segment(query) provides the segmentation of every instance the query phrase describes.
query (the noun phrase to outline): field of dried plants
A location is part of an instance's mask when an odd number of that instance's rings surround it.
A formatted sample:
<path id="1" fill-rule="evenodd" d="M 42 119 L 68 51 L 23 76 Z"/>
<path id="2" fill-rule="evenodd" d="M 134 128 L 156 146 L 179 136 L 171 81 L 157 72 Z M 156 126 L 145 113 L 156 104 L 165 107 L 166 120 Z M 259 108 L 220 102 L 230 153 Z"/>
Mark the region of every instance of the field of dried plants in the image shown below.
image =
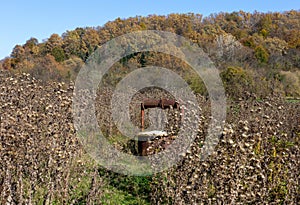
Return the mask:
<path id="1" fill-rule="evenodd" d="M 76 136 L 72 118 L 72 107 L 73 83 L 68 84 L 52 82 L 44 83 L 24 73 L 12 76 L 5 72 L 0 71 L 0 204 L 185 204 L 300 204 L 300 102 L 273 96 L 262 99 L 258 99 L 250 95 L 246 98 L 235 101 L 228 100 L 226 123 L 218 144 L 211 156 L 204 161 L 200 160 L 200 151 L 203 145 L 207 130 L 207 126 L 211 119 L 209 115 L 210 111 L 209 101 L 198 95 L 199 106 L 202 111 L 200 116 L 198 133 L 196 139 L 179 164 L 164 172 L 145 177 L 125 176 L 106 170 L 98 165 L 86 154 Z M 131 145 L 116 130 L 111 118 L 109 108 L 111 96 L 111 90 L 105 89 L 100 92 L 96 106 L 98 120 L 103 132 L 107 134 L 110 141 L 116 148 L 125 152 L 131 152 Z M 153 92 L 148 94 L 140 93 L 136 95 L 132 107 L 132 120 L 138 124 L 138 115 L 134 106 L 144 97 L 162 97 L 165 93 Z M 176 134 L 176 126 L 178 113 L 169 111 L 168 115 L 169 125 L 165 128 L 171 133 Z M 157 152 L 172 139 L 166 138 L 153 143 L 153 147 L 149 149 L 150 154 Z"/>

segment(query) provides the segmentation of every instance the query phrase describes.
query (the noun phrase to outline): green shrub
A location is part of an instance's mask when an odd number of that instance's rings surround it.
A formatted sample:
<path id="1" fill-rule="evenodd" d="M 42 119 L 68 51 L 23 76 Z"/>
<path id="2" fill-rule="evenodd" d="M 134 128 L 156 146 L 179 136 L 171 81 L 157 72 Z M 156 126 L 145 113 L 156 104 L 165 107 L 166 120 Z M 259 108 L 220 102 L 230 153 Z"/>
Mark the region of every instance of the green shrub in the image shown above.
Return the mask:
<path id="1" fill-rule="evenodd" d="M 225 88 L 226 93 L 231 97 L 235 99 L 236 98 L 243 97 L 245 91 L 252 92 L 254 88 L 253 83 L 253 77 L 250 73 L 243 69 L 239 67 L 228 67 L 228 68 L 221 72 L 220 75 L 223 81 Z"/>
<path id="2" fill-rule="evenodd" d="M 255 50 L 255 56 L 257 60 L 261 63 L 267 63 L 269 59 L 269 55 L 267 51 L 263 46 L 260 45 L 256 47 Z"/>

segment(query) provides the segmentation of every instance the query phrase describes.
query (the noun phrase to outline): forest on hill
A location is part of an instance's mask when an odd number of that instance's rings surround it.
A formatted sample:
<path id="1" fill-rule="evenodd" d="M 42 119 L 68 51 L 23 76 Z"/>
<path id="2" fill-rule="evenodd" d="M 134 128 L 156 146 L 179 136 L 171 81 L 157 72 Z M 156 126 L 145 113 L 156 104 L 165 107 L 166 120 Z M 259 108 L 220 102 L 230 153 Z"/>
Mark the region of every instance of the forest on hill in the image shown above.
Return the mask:
<path id="1" fill-rule="evenodd" d="M 250 13 L 241 11 L 237 12 L 212 14 L 206 18 L 199 14 L 190 13 L 186 14 L 170 14 L 165 16 L 155 15 L 150 15 L 146 17 L 138 16 L 125 19 L 117 19 L 95 28 L 89 27 L 67 31 L 61 35 L 53 34 L 41 43 L 35 38 L 31 38 L 23 45 L 16 45 L 13 49 L 10 56 L 1 61 L 0 68 L 14 72 L 27 72 L 40 79 L 44 80 L 67 81 L 74 80 L 82 65 L 94 51 L 106 42 L 117 36 L 139 30 L 159 30 L 172 32 L 185 37 L 198 44 L 209 56 L 221 72 L 221 76 L 228 94 L 233 97 L 240 96 L 246 91 L 262 96 L 276 93 L 280 95 L 298 97 L 300 95 L 300 11 L 293 10 L 285 12 L 263 13 L 258 12 Z M 118 71 L 114 76 L 115 80 L 109 79 L 111 83 L 120 78 L 121 73 L 126 74 L 131 66 L 140 67 L 147 65 L 157 65 L 172 69 L 187 67 L 183 62 L 158 53 L 146 52 L 128 56 L 113 66 L 112 70 Z M 183 76 L 195 91 L 205 94 L 205 90 L 198 79 L 194 79 L 193 75 Z"/>

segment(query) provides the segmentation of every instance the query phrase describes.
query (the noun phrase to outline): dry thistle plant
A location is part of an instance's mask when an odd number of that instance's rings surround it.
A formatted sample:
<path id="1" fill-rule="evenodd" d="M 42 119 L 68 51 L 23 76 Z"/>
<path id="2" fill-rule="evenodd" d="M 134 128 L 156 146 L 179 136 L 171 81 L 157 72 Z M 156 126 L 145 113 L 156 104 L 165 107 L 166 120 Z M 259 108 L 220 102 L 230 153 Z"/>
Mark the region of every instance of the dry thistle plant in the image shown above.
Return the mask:
<path id="1" fill-rule="evenodd" d="M 205 161 L 201 161 L 201 152 L 207 133 L 208 124 L 213 120 L 210 116 L 210 102 L 197 95 L 201 114 L 194 123 L 198 123 L 197 136 L 190 149 L 185 153 L 179 153 L 182 161 L 168 170 L 151 177 L 150 189 L 139 195 L 150 195 L 149 199 L 138 203 L 163 204 L 299 204 L 300 197 L 300 153 L 299 149 L 300 135 L 300 110 L 299 101 L 292 102 L 276 97 L 270 97 L 260 101 L 251 97 L 247 100 L 228 101 L 227 116 L 226 123 L 218 144 L 213 153 Z M 0 70 L 0 204 L 94 204 L 109 203 L 106 196 L 113 194 L 114 190 L 106 188 L 112 180 L 124 180 L 124 176 L 113 175 L 106 170 L 101 169 L 85 152 L 76 137 L 73 125 L 71 108 L 74 85 L 54 82 L 43 83 L 27 74 L 18 74 L 13 76 Z M 117 149 L 129 152 L 127 140 L 121 137 L 113 122 L 110 111 L 110 103 L 112 90 L 106 88 L 98 92 L 98 97 L 95 103 L 98 122 L 102 130 Z M 150 155 L 163 150 L 175 140 L 181 125 L 181 114 L 175 110 L 170 110 L 165 113 L 165 129 L 171 136 L 154 140 L 148 151 Z M 158 98 L 163 97 L 172 98 L 166 93 L 155 89 L 149 92 L 139 92 L 133 98 L 130 107 L 131 121 L 138 126 L 140 117 L 136 107 L 144 97 Z M 134 188 L 139 188 L 140 184 L 133 184 Z M 150 122 L 146 121 L 146 126 L 150 126 Z M 137 198 L 140 193 L 134 193 Z"/>
<path id="2" fill-rule="evenodd" d="M 85 170 L 88 169 L 98 169 L 92 162 L 83 162 L 84 153 L 75 135 L 72 119 L 72 114 L 71 109 L 73 85 L 67 85 L 54 82 L 45 84 L 25 73 L 11 76 L 4 72 L 0 72 L 0 134 L 1 138 L 0 149 L 0 204 L 36 204 L 40 203 L 49 204 L 57 203 L 62 204 L 69 204 L 76 203 L 80 200 L 81 195 L 87 196 L 87 201 L 93 200 L 93 197 L 99 197 L 98 189 L 102 186 L 102 182 L 93 170 Z M 83 182 L 90 187 L 86 190 L 77 190 L 76 186 L 80 185 L 82 179 L 90 177 Z M 76 192 L 84 192 L 81 194 L 75 193 Z"/>

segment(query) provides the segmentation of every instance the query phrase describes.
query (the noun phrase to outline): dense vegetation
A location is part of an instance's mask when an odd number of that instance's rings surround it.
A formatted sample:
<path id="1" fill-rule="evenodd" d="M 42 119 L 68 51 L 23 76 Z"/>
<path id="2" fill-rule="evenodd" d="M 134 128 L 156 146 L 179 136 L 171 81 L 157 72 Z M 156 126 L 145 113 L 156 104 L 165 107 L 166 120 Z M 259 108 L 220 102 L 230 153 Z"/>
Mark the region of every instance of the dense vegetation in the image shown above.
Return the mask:
<path id="1" fill-rule="evenodd" d="M 220 13 L 204 18 L 198 14 L 173 14 L 162 16 L 135 17 L 106 23 L 103 27 L 93 28 L 78 28 L 73 31 L 68 31 L 61 36 L 54 34 L 48 39 L 40 43 L 33 37 L 24 44 L 15 46 L 10 57 L 1 61 L 0 82 L 0 204 L 299 204 L 300 200 L 300 112 L 299 99 L 295 98 L 300 96 L 300 11 L 291 11 L 280 13 L 247 13 L 246 12 Z M 185 78 L 195 92 L 201 113 L 198 123 L 197 137 L 188 153 L 179 153 L 183 159 L 180 163 L 165 171 L 151 176 L 125 176 L 105 169 L 95 163 L 86 152 L 77 138 L 73 123 L 72 106 L 72 97 L 76 75 L 83 64 L 93 52 L 103 44 L 113 38 L 129 32 L 147 29 L 154 29 L 174 32 L 187 38 L 200 45 L 209 55 L 219 70 L 228 96 L 226 123 L 215 151 L 205 161 L 201 161 L 200 151 L 203 145 L 211 119 L 210 114 L 210 101 L 205 96 L 207 92 L 201 80 L 194 75 L 188 65 L 176 58 L 160 53 L 148 52 L 135 54 L 122 59 L 112 67 L 101 84 L 95 104 L 97 119 L 102 131 L 115 148 L 126 153 L 136 154 L 132 141 L 121 135 L 112 119 L 110 107 L 114 85 L 135 67 L 150 65 L 164 66 L 173 70 Z M 160 151 L 177 136 L 180 114 L 175 110 L 164 111 L 169 123 L 164 129 L 172 135 L 154 141 L 148 151 L 152 154 Z M 139 125 L 139 102 L 145 97 L 171 97 L 169 93 L 160 89 L 153 88 L 140 91 L 133 97 L 130 107 L 131 120 Z M 149 115 L 162 114 L 159 110 L 146 112 L 146 126 L 149 126 Z"/>
<path id="2" fill-rule="evenodd" d="M 2 60 L 1 67 L 14 72 L 30 72 L 33 76 L 43 79 L 53 79 L 62 81 L 74 80 L 81 66 L 96 49 L 109 40 L 120 35 L 140 30 L 158 30 L 169 31 L 185 37 L 196 43 L 207 52 L 216 65 L 222 72 L 228 92 L 232 95 L 240 95 L 241 89 L 263 96 L 274 92 L 288 96 L 300 96 L 300 57 L 300 11 L 291 10 L 283 13 L 261 13 L 257 12 L 247 13 L 242 11 L 230 13 L 219 13 L 203 18 L 201 14 L 172 14 L 165 16 L 152 15 L 145 17 L 138 16 L 126 19 L 119 18 L 100 27 L 94 28 L 78 28 L 71 31 L 67 31 L 61 35 L 53 34 L 47 39 L 40 43 L 34 38 L 29 39 L 24 45 L 15 45 L 10 57 Z M 146 52 L 148 53 L 139 53 L 127 57 L 114 66 L 114 68 L 125 73 L 133 66 L 158 65 L 177 70 L 187 66 L 179 60 L 173 59 L 157 53 Z M 185 76 L 195 90 L 204 93 L 203 88 L 199 87 L 199 81 L 191 76 Z M 238 92 L 230 93 L 232 87 L 237 88 Z M 114 76 L 117 80 L 120 76 Z"/>
<path id="3" fill-rule="evenodd" d="M 0 204 L 203 204 L 211 203 L 236 204 L 297 204 L 300 199 L 300 169 L 300 154 L 299 150 L 300 134 L 300 117 L 299 100 L 288 101 L 284 98 L 275 97 L 264 99 L 256 99 L 250 95 L 248 100 L 228 101 L 226 124 L 217 147 L 210 157 L 204 161 L 200 161 L 200 150 L 203 146 L 207 130 L 207 126 L 210 121 L 210 102 L 198 94 L 197 99 L 202 110 L 196 139 L 191 148 L 186 154 L 178 153 L 183 156 L 183 160 L 172 168 L 156 175 L 143 177 L 126 176 L 109 171 L 96 164 L 88 155 L 76 137 L 72 121 L 72 113 L 71 106 L 72 102 L 73 84 L 66 84 L 54 82 L 45 83 L 32 77 L 26 73 L 13 76 L 9 73 L 0 71 L 0 138 Z M 110 111 L 110 101 L 113 90 L 105 89 L 99 92 L 100 97 L 96 103 L 97 118 L 103 133 L 107 133 L 107 138 L 115 147 L 121 151 L 135 154 L 131 141 L 125 140 L 118 132 L 112 119 Z M 150 148 L 150 153 L 155 153 L 164 148 L 164 144 L 172 141 L 174 134 L 170 137 L 156 140 Z M 176 114 L 172 110 L 165 114 L 170 115 L 169 125 L 164 128 L 169 133 L 176 133 Z M 166 93 L 154 92 L 138 93 L 133 100 L 137 102 L 144 97 L 163 97 Z M 131 110 L 133 121 L 137 122 L 139 116 L 134 116 L 138 108 L 133 106 Z"/>

